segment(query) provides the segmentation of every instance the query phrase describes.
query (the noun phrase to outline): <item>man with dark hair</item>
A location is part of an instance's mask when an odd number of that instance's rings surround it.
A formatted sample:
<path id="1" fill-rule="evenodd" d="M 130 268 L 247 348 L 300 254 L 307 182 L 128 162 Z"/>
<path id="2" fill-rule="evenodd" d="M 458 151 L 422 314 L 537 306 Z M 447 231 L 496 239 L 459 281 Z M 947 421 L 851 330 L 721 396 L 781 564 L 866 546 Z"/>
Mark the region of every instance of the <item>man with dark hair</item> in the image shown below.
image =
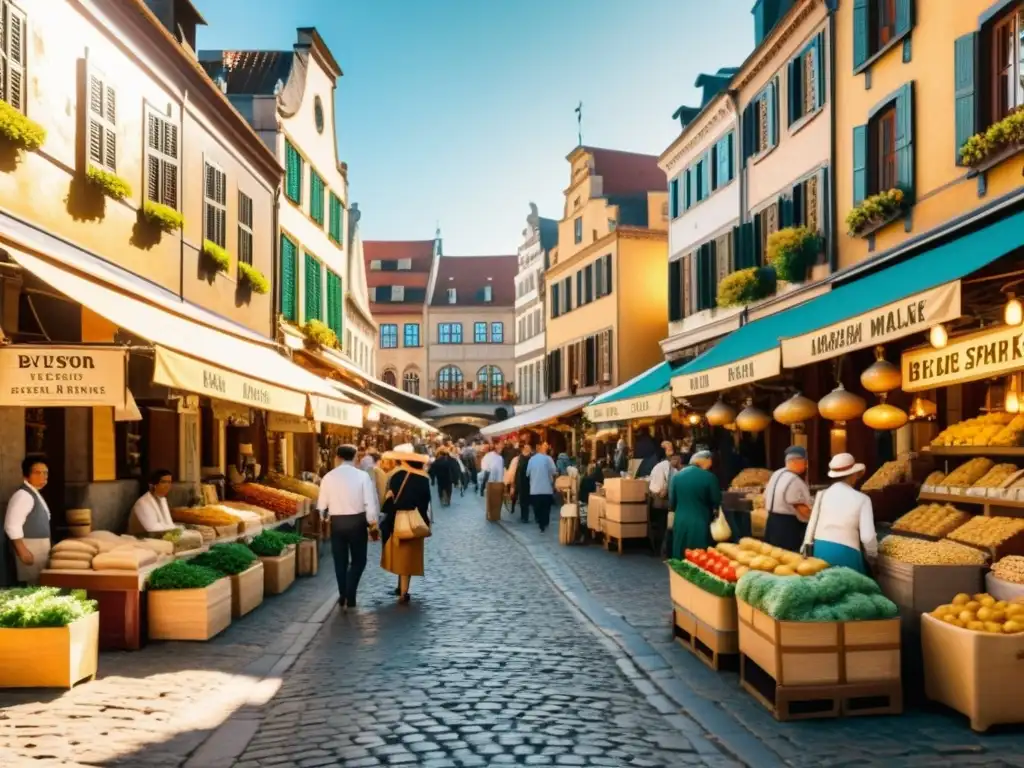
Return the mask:
<path id="1" fill-rule="evenodd" d="M 325 519 L 330 519 L 331 545 L 339 596 L 338 602 L 344 609 L 356 607 L 357 589 L 367 561 L 368 536 L 376 533 L 379 514 L 379 505 L 375 483 L 368 473 L 359 469 L 354 463 L 357 453 L 356 446 L 343 444 L 337 450 L 339 465 L 325 475 L 320 486 L 317 508 Z"/>
<path id="2" fill-rule="evenodd" d="M 16 558 L 17 577 L 19 581 L 31 585 L 38 584 L 39 574 L 46 566 L 51 546 L 50 511 L 40 492 L 46 486 L 48 479 L 48 468 L 46 462 L 38 457 L 25 457 L 21 466 L 24 483 L 11 497 L 7 506 L 4 527 L 5 533 L 11 542 Z"/>
<path id="3" fill-rule="evenodd" d="M 149 479 L 149 491 L 141 496 L 134 505 L 130 513 L 128 531 L 131 535 L 160 534 L 177 528 L 171 517 L 167 497 L 172 487 L 173 479 L 171 470 L 158 469 L 151 472 Z"/>

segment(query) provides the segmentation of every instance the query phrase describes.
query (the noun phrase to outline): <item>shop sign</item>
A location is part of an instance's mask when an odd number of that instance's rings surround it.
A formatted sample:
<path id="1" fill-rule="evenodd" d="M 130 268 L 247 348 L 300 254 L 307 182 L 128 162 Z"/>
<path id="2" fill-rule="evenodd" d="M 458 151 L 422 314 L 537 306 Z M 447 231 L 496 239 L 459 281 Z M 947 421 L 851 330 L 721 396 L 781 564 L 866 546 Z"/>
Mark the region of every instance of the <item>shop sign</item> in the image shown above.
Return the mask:
<path id="1" fill-rule="evenodd" d="M 301 417 L 274 412 L 270 412 L 267 417 L 267 430 L 272 432 L 304 433 L 308 434 L 317 432 L 315 423 L 311 420 Z"/>
<path id="2" fill-rule="evenodd" d="M 666 390 L 651 395 L 624 400 L 614 401 L 588 407 L 584 410 L 588 419 L 593 423 L 600 423 L 619 420 L 627 420 L 658 417 L 670 415 L 672 410 L 672 395 L 670 391 Z"/>
<path id="3" fill-rule="evenodd" d="M 363 407 L 358 404 L 310 394 L 309 399 L 314 421 L 357 428 L 363 427 Z"/>
<path id="4" fill-rule="evenodd" d="M 122 348 L 112 348 L 73 346 L 67 347 L 12 345 L 0 348 L 0 406 L 45 407 L 79 407 L 110 406 L 124 409 L 126 402 L 126 365 L 127 351 Z"/>
<path id="5" fill-rule="evenodd" d="M 261 381 L 199 359 L 188 357 L 157 346 L 153 379 L 155 383 L 259 409 L 304 417 L 306 410 L 306 398 L 305 394 Z M 282 358 L 283 365 L 288 363 Z"/>
<path id="6" fill-rule="evenodd" d="M 908 351 L 902 355 L 902 389 L 907 392 L 915 392 L 1009 374 L 1024 368 L 1024 328 L 1018 326 L 1008 327 L 1004 326 L 994 331 L 978 333 L 952 340 L 943 349 L 936 349 L 930 346 Z"/>
<path id="7" fill-rule="evenodd" d="M 780 371 L 780 352 L 777 347 L 762 353 L 739 360 L 733 363 L 690 374 L 682 374 L 672 379 L 672 395 L 676 397 L 685 397 L 721 391 L 779 375 Z"/>
<path id="8" fill-rule="evenodd" d="M 781 342 L 783 367 L 795 368 L 836 357 L 853 351 L 887 343 L 918 332 L 924 332 L 934 325 L 958 318 L 961 313 L 961 281 L 954 281 L 886 305 L 872 311 L 806 334 L 785 339 Z"/>

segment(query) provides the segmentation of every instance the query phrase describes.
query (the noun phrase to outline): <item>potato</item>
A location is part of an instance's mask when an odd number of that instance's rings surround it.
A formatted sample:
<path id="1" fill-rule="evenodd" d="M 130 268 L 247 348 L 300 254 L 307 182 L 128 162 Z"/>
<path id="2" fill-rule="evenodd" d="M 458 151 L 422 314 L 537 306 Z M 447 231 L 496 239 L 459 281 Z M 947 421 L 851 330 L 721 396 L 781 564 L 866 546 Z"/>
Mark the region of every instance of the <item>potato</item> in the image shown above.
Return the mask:
<path id="1" fill-rule="evenodd" d="M 1015 604 L 1011 604 L 1006 607 L 1005 611 L 1007 618 L 1011 620 L 1015 618 L 1024 618 L 1024 605 Z"/>
<path id="2" fill-rule="evenodd" d="M 987 607 L 991 607 L 996 604 L 996 600 L 992 597 L 988 595 L 984 595 L 979 601 L 981 605 Z"/>
<path id="3" fill-rule="evenodd" d="M 1002 633 L 1002 625 L 998 623 L 994 622 L 985 622 L 984 625 L 985 631 L 991 633 Z"/>
<path id="4" fill-rule="evenodd" d="M 977 602 L 981 603 L 984 598 L 989 596 L 985 593 L 978 593 L 974 595 L 972 599 Z"/>
<path id="5" fill-rule="evenodd" d="M 796 566 L 803 561 L 803 557 L 796 553 L 788 552 L 784 551 L 782 556 L 780 559 L 783 564 Z"/>
<path id="6" fill-rule="evenodd" d="M 758 540 L 750 537 L 745 537 L 740 540 L 739 545 L 741 549 L 753 551 L 760 551 L 762 543 Z"/>
<path id="7" fill-rule="evenodd" d="M 779 565 L 773 570 L 774 575 L 781 576 L 793 576 L 797 574 L 792 567 L 788 565 Z"/>
<path id="8" fill-rule="evenodd" d="M 993 621 L 994 611 L 990 608 L 986 606 L 981 606 L 976 612 L 977 620 L 984 622 Z"/>
<path id="9" fill-rule="evenodd" d="M 786 551 L 779 547 L 772 547 L 771 551 L 768 553 L 773 559 L 781 561 Z"/>
<path id="10" fill-rule="evenodd" d="M 971 600 L 970 596 L 964 593 L 960 593 L 955 596 L 952 601 L 952 605 L 965 605 Z"/>
<path id="11" fill-rule="evenodd" d="M 976 615 L 973 611 L 967 610 L 962 610 L 958 615 L 959 620 L 966 623 L 976 620 Z"/>
<path id="12" fill-rule="evenodd" d="M 759 550 L 762 555 L 770 555 L 773 549 L 772 545 L 766 542 L 765 542 L 760 545 Z"/>
<path id="13" fill-rule="evenodd" d="M 965 628 L 970 630 L 979 631 L 985 631 L 985 625 L 983 621 L 974 620 L 967 623 Z"/>
<path id="14" fill-rule="evenodd" d="M 947 614 L 942 617 L 942 619 L 944 622 L 952 624 L 956 623 L 958 620 L 955 614 Z"/>
<path id="15" fill-rule="evenodd" d="M 796 565 L 796 572 L 802 576 L 812 576 L 816 571 L 814 565 L 806 561 L 803 561 Z"/>
<path id="16" fill-rule="evenodd" d="M 964 605 L 964 609 L 969 611 L 976 612 L 981 606 L 980 602 L 973 600 L 968 602 Z"/>
<path id="17" fill-rule="evenodd" d="M 991 621 L 1002 624 L 1007 620 L 1007 617 L 1005 611 L 997 610 L 993 608 L 992 611 Z"/>
<path id="18" fill-rule="evenodd" d="M 1024 623 L 1011 620 L 1006 622 L 1002 626 L 1002 632 L 1006 634 L 1012 634 L 1024 632 Z"/>

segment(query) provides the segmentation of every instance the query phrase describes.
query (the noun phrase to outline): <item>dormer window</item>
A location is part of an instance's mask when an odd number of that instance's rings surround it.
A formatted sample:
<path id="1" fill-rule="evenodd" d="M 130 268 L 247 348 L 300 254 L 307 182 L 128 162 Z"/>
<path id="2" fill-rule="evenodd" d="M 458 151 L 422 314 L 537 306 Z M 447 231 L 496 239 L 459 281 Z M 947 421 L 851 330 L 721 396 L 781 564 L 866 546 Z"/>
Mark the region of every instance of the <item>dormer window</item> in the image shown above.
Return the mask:
<path id="1" fill-rule="evenodd" d="M 455 288 L 447 288 L 447 294 L 448 304 L 456 304 L 457 294 Z"/>
<path id="2" fill-rule="evenodd" d="M 483 300 L 487 303 L 491 303 L 493 299 L 492 285 L 486 285 L 483 289 Z"/>

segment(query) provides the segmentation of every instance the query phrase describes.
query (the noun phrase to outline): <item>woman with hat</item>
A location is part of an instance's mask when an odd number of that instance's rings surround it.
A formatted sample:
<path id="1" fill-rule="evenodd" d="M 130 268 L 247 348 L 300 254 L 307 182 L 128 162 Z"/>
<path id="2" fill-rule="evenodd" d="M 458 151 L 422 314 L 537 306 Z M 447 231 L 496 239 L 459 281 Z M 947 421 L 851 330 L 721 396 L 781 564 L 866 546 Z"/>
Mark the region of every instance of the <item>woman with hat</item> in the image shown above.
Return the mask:
<path id="1" fill-rule="evenodd" d="M 829 463 L 829 477 L 838 481 L 817 495 L 804 542 L 804 550 L 812 549 L 815 557 L 822 559 L 834 566 L 845 566 L 867 574 L 869 570 L 865 557 L 872 562 L 877 555 L 877 540 L 871 500 L 867 495 L 855 489 L 856 484 L 865 473 L 865 466 L 848 453 L 839 453 Z"/>
<path id="2" fill-rule="evenodd" d="M 427 457 L 414 452 L 411 444 L 401 444 L 384 454 L 382 459 L 396 462 L 397 467 L 390 476 L 382 508 L 384 519 L 380 526 L 382 545 L 381 568 L 400 577 L 395 592 L 402 603 L 409 603 L 411 576 L 424 576 L 424 538 L 401 539 L 394 535 L 396 517 L 399 512 L 407 510 L 417 510 L 425 523 L 430 524 L 429 509 L 431 501 L 431 483 L 425 468 Z"/>

